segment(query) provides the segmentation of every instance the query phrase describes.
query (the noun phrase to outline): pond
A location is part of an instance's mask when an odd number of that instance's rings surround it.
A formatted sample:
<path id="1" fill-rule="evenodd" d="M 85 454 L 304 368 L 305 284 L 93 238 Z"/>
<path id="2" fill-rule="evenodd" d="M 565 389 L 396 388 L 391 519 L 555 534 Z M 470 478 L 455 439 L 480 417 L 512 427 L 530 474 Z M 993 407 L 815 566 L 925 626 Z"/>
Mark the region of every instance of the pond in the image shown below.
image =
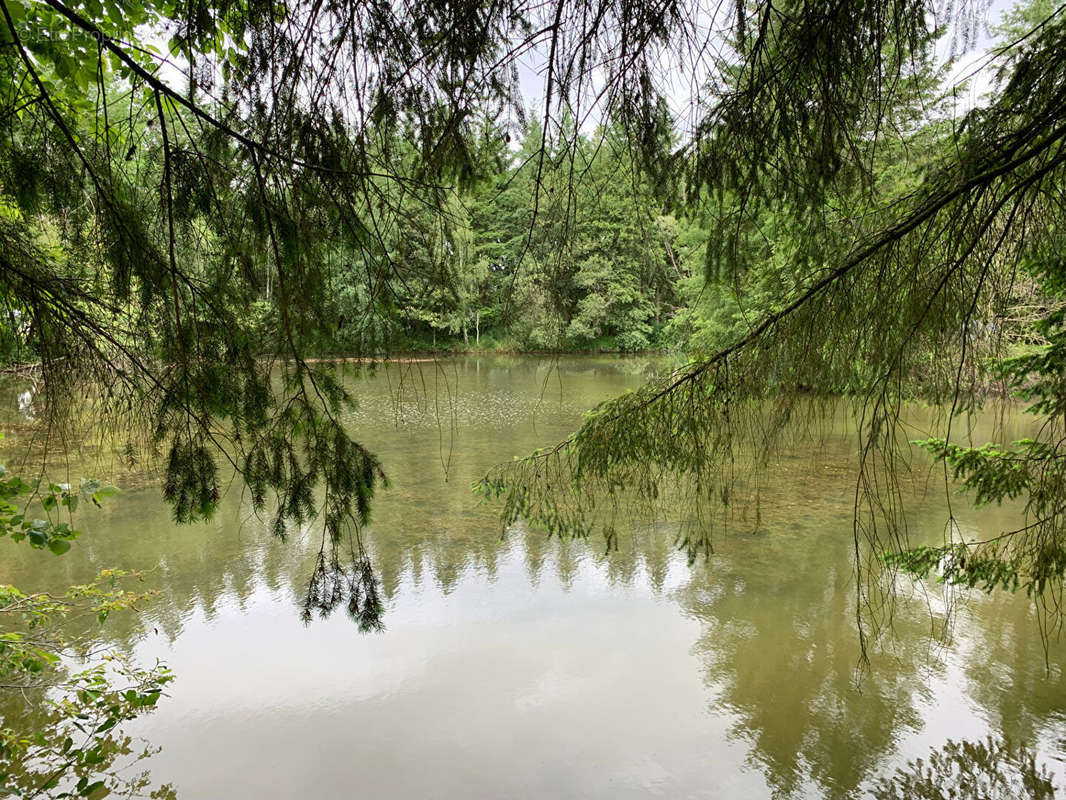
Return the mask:
<path id="1" fill-rule="evenodd" d="M 1036 614 L 1025 597 L 980 594 L 961 598 L 947 642 L 937 633 L 944 599 L 935 591 L 900 601 L 894 624 L 862 667 L 856 619 L 852 524 L 856 440 L 842 429 L 802 452 L 784 454 L 761 492 L 758 522 L 716 537 L 714 556 L 690 567 L 665 524 L 622 537 L 617 552 L 605 553 L 602 541 L 560 541 L 524 527 L 501 534 L 496 506 L 480 504 L 470 484 L 493 465 L 555 442 L 578 426 L 583 410 L 639 384 L 657 364 L 643 359 L 472 357 L 394 365 L 350 384 L 361 405 L 348 421 L 357 438 L 380 455 L 393 486 L 378 497 L 368 538 L 386 597 L 385 632 L 362 634 L 342 612 L 304 624 L 300 608 L 318 545 L 318 532 L 311 528 L 283 543 L 270 537 L 235 484 L 211 523 L 176 527 L 152 479 L 117 468 L 97 454 L 73 454 L 55 466 L 75 478 L 89 469 L 124 488 L 100 510 L 78 511 L 83 538 L 62 558 L 0 540 L 0 582 L 42 590 L 84 581 L 106 566 L 141 570 L 163 596 L 139 617 L 111 620 L 102 631 L 144 661 L 163 659 L 178 675 L 160 706 L 130 729 L 162 750 L 144 763 L 156 782 L 173 782 L 180 798 L 388 797 L 748 798 L 861 797 L 875 779 L 953 739 L 979 739 L 990 732 L 1029 744 L 1063 784 L 1066 731 L 1065 645 L 1041 637 Z M 944 481 L 916 475 L 909 522 L 918 535 L 938 536 L 948 518 Z M 27 397 L 3 394 L 7 464 L 15 468 L 26 433 Z M 975 512 L 957 498 L 952 505 L 964 528 L 994 533 L 1013 521 L 1010 508 Z"/>

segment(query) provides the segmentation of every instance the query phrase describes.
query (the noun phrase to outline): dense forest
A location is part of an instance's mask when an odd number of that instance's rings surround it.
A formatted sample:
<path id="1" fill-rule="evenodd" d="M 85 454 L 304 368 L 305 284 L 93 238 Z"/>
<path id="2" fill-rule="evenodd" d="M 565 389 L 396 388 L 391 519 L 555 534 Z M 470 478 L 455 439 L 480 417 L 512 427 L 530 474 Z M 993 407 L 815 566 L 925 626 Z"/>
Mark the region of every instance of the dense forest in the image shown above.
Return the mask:
<path id="1" fill-rule="evenodd" d="M 708 231 L 697 216 L 655 188 L 636 162 L 623 126 L 581 133 L 570 130 L 553 140 L 538 175 L 534 159 L 542 146 L 543 132 L 535 119 L 519 129 L 510 129 L 486 118 L 479 126 L 468 182 L 461 191 L 450 191 L 442 208 L 429 206 L 421 196 L 395 188 L 393 215 L 382 233 L 383 256 L 403 277 L 383 297 L 371 298 L 359 254 L 341 249 L 333 253 L 317 311 L 333 325 L 307 348 L 311 356 L 478 349 L 528 352 L 685 350 L 711 326 L 724 337 L 730 328 L 727 313 L 701 302 Z M 272 276 L 249 274 L 243 299 L 253 335 L 267 343 L 279 322 Z M 39 359 L 32 330 L 25 325 L 25 308 L 11 306 L 2 334 L 2 357 L 7 365 L 32 364 Z M 399 135 L 387 145 L 412 180 L 416 180 L 418 155 Z"/>
<path id="2" fill-rule="evenodd" d="M 30 381 L 44 440 L 105 445 L 125 469 L 154 474 L 175 523 L 214 521 L 228 490 L 239 491 L 270 536 L 287 543 L 315 529 L 322 538 L 308 581 L 305 615 L 344 607 L 362 632 L 379 630 L 385 603 L 367 530 L 393 469 L 350 422 L 359 407 L 345 369 L 371 378 L 380 365 L 418 352 L 670 353 L 663 374 L 590 410 L 573 434 L 517 460 L 484 467 L 474 489 L 500 511 L 503 527 L 618 545 L 619 536 L 679 508 L 672 540 L 690 564 L 707 562 L 736 512 L 737 487 L 756 484 L 797 429 L 812 430 L 827 408 L 843 407 L 858 443 L 850 533 L 859 657 L 892 626 L 901 576 L 952 587 L 1023 594 L 1037 610 L 1043 639 L 1059 628 L 1066 559 L 1066 259 L 1066 7 L 1034 0 L 995 10 L 984 0 L 680 2 L 318 2 L 126 0 L 0 0 L 0 216 L 0 365 L 12 381 Z M 146 600 L 114 569 L 62 596 L 0 586 L 0 610 L 21 622 L 0 634 L 0 680 L 17 690 L 68 692 L 33 732 L 2 728 L 0 793 L 16 796 L 93 796 L 147 788 L 107 771 L 130 747 L 111 731 L 153 709 L 171 678 L 168 669 L 97 663 L 67 680 L 48 682 L 71 649 L 52 623 L 82 611 L 103 621 Z M 0 536 L 62 557 L 78 545 L 76 509 L 116 502 L 112 485 L 3 471 L 0 475 Z M 976 506 L 1019 505 L 1022 521 L 978 538 L 949 509 L 940 540 L 912 540 L 901 484 L 917 457 Z M 974 442 L 967 426 L 991 402 L 1013 403 L 1036 420 L 1036 433 L 1010 441 Z M 1026 755 L 990 741 L 983 757 L 1019 762 L 1040 797 L 1046 781 Z M 937 407 L 937 424 L 916 439 L 907 409 Z M 902 774 L 885 797 L 910 784 Z"/>
<path id="3" fill-rule="evenodd" d="M 512 132 L 487 119 L 482 123 L 470 166 L 473 176 L 469 187 L 450 196 L 443 214 L 416 197 L 399 197 L 397 216 L 387 235 L 387 257 L 406 278 L 375 311 L 379 323 L 370 333 L 362 326 L 344 324 L 367 313 L 360 275 L 350 263 L 333 273 L 335 307 L 327 313 L 339 321 L 337 332 L 323 346 L 339 354 L 366 351 L 370 335 L 381 352 L 446 348 L 558 352 L 580 350 L 637 351 L 683 346 L 684 337 L 675 327 L 693 274 L 701 274 L 707 233 L 685 216 L 678 217 L 636 166 L 622 126 L 585 133 L 571 131 L 554 141 L 538 174 L 534 160 L 543 144 L 543 130 L 534 122 Z M 414 151 L 400 157 L 404 163 L 418 163 Z"/>

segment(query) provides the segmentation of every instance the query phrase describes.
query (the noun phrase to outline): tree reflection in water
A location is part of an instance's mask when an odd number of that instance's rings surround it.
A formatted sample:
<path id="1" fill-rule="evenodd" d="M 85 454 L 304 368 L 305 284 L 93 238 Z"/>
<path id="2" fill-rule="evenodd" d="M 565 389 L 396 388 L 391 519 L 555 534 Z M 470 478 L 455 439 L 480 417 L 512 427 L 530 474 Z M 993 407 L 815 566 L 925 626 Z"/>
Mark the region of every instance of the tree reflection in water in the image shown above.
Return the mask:
<path id="1" fill-rule="evenodd" d="M 1039 764 L 1034 751 L 991 736 L 982 742 L 949 741 L 941 749 L 933 751 L 926 760 L 918 759 L 897 770 L 892 776 L 881 780 L 873 789 L 874 800 L 1015 800 L 1049 800 L 1055 796 L 1055 785 L 1047 768 Z"/>

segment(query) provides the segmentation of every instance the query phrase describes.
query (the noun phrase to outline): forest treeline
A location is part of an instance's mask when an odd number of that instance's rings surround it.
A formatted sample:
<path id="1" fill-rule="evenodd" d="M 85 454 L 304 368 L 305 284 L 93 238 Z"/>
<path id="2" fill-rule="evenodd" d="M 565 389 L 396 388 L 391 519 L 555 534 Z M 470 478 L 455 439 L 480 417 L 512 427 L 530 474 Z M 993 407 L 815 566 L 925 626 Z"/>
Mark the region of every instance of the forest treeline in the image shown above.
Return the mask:
<path id="1" fill-rule="evenodd" d="M 358 247 L 332 247 L 317 255 L 324 265 L 315 294 L 316 313 L 329 322 L 303 343 L 305 356 L 382 355 L 410 351 L 609 352 L 666 351 L 707 353 L 743 332 L 752 312 L 780 289 L 806 231 L 788 208 L 765 208 L 747 233 L 744 269 L 726 274 L 710 269 L 710 237 L 720 235 L 732 212 L 689 202 L 681 176 L 669 170 L 669 158 L 654 171 L 641 162 L 631 134 L 622 122 L 582 132 L 570 124 L 548 137 L 535 115 L 519 124 L 483 119 L 467 155 L 462 178 L 434 185 L 410 140 L 395 132 L 381 135 L 381 155 L 396 169 L 379 183 L 389 209 L 374 232 L 372 257 L 392 280 L 375 282 Z M 228 301 L 265 357 L 273 354 L 282 324 L 277 282 L 269 267 L 244 254 L 235 254 L 240 266 L 230 278 L 242 286 Z M 931 116 L 914 128 L 889 156 L 879 155 L 877 181 L 853 199 L 870 205 L 885 203 L 912 190 L 924 156 L 948 141 L 947 116 Z M 0 363 L 32 367 L 40 358 L 32 313 L 10 297 L 0 320 Z M 11 159 L 0 199 L 0 214 L 20 222 L 24 205 L 38 210 L 49 185 L 36 166 Z M 71 247 L 69 221 L 52 218 L 37 233 L 75 279 L 99 280 L 100 272 Z M 894 111 L 912 123 L 920 110 L 943 102 L 936 72 L 926 63 L 920 86 Z M 148 125 L 136 131 L 126 160 L 143 159 L 141 174 L 158 182 L 160 140 Z M 196 166 L 177 154 L 175 203 L 194 218 L 203 186 L 196 184 Z M 681 125 L 660 109 L 661 135 L 674 140 L 668 149 L 676 160 L 687 155 L 676 134 Z M 246 216 L 250 209 L 234 197 L 233 218 Z M 426 203 L 426 191 L 436 192 L 437 204 Z M 297 228 L 280 236 L 300 236 Z"/>
<path id="2" fill-rule="evenodd" d="M 173 321 L 163 316 L 154 330 L 178 345 L 205 318 L 210 328 L 221 315 L 258 356 L 289 355 L 290 344 L 303 356 L 378 356 L 411 351 L 607 352 L 670 351 L 699 357 L 735 341 L 800 277 L 829 263 L 835 246 L 913 194 L 939 155 L 955 146 L 954 100 L 967 86 L 947 84 L 951 63 L 937 63 L 929 50 L 912 59 L 878 126 L 891 125 L 893 137 L 868 129 L 868 174 L 841 179 L 841 194 L 752 202 L 743 191 L 715 191 L 690 180 L 702 153 L 662 100 L 637 130 L 622 114 L 595 128 L 580 128 L 568 113 L 548 132 L 537 113 L 485 114 L 467 129 L 455 163 L 443 168 L 415 142 L 412 127 L 382 119 L 360 133 L 365 182 L 343 198 L 360 219 L 329 218 L 327 209 L 283 209 L 248 192 L 247 179 L 213 174 L 234 157 L 233 151 L 205 152 L 191 134 L 197 115 L 173 102 L 159 106 L 166 114 L 137 119 L 130 109 L 154 106 L 159 92 L 119 66 L 88 99 L 84 94 L 95 75 L 82 75 L 50 44 L 32 41 L 26 45 L 54 63 L 41 66 L 44 84 L 64 94 L 62 106 L 84 125 L 110 112 L 106 159 L 122 156 L 131 205 L 112 209 L 125 230 L 117 242 L 103 240 L 94 220 L 69 208 L 94 174 L 72 175 L 49 143 L 22 136 L 10 142 L 0 169 L 0 218 L 13 256 L 26 248 L 19 229 L 32 221 L 34 246 L 41 246 L 61 276 L 94 297 L 138 289 L 143 299 L 156 288 L 164 307 L 170 306 L 167 272 L 178 276 Z M 19 291 L 8 291 L 0 321 L 0 365 L 25 367 L 47 359 L 48 324 Z M 135 350 L 144 336 L 123 313 L 107 310 L 101 322 Z M 164 216 L 144 220 L 132 199 L 145 190 L 165 194 Z M 1001 38 L 1038 20 L 1045 10 L 1042 3 L 1020 7 L 1020 21 L 999 31 Z M 278 259 L 314 262 L 295 271 L 286 290 L 276 269 Z M 289 301 L 306 299 L 310 321 L 291 327 Z M 173 237 L 169 259 L 160 249 L 159 235 Z M 322 141 L 324 165 L 340 163 Z M 197 291 L 213 296 L 214 304 L 195 305 Z M 287 202 L 309 186 L 282 191 Z"/>
<path id="3" fill-rule="evenodd" d="M 677 347 L 685 341 L 679 322 L 698 295 L 693 276 L 701 277 L 707 234 L 698 221 L 669 203 L 634 162 L 632 149 L 622 126 L 558 137 L 539 163 L 544 131 L 533 121 L 514 131 L 485 120 L 470 166 L 472 177 L 439 208 L 428 207 L 419 196 L 399 194 L 384 254 L 404 277 L 383 298 L 372 327 L 346 324 L 366 312 L 366 283 L 359 264 L 344 263 L 334 272 L 335 290 L 327 294 L 338 329 L 326 347 L 336 353 L 367 352 L 367 336 L 377 337 L 377 350 L 432 349 L 499 349 L 515 351 L 637 351 Z M 414 151 L 403 162 L 417 164 Z"/>
<path id="4" fill-rule="evenodd" d="M 578 133 L 571 127 L 545 144 L 545 134 L 535 117 L 519 126 L 483 119 L 462 180 L 434 187 L 420 169 L 420 155 L 404 136 L 393 136 L 381 146 L 398 171 L 380 186 L 389 197 L 390 213 L 376 233 L 374 258 L 397 278 L 377 286 L 357 248 L 332 248 L 319 256 L 327 265 L 315 294 L 316 311 L 330 321 L 306 346 L 305 355 L 385 354 L 415 350 L 499 350 L 524 352 L 685 350 L 697 338 L 726 338 L 740 314 L 722 310 L 722 289 L 706 291 L 705 270 L 709 223 L 680 200 L 677 187 L 659 186 L 635 158 L 632 140 L 622 124 Z M 236 278 L 244 287 L 229 300 L 268 356 L 282 326 L 276 279 L 245 256 Z M 31 313 L 9 297 L 6 312 L 0 316 L 0 359 L 6 365 L 32 365 L 40 359 Z M 0 197 L 0 214 L 19 221 L 21 203 L 36 207 L 47 184 L 31 165 L 10 161 Z M 39 233 L 74 276 L 93 274 L 93 262 L 77 260 L 64 239 L 64 223 L 54 218 Z M 142 173 L 151 175 L 161 142 L 145 127 L 128 156 L 145 160 Z M 175 200 L 193 212 L 201 187 L 184 185 Z M 195 166 L 184 161 L 174 177 L 191 182 Z M 440 205 L 427 204 L 424 191 L 439 189 Z M 235 204 L 229 213 L 238 218 L 248 209 Z M 404 190 L 416 182 L 420 191 Z"/>

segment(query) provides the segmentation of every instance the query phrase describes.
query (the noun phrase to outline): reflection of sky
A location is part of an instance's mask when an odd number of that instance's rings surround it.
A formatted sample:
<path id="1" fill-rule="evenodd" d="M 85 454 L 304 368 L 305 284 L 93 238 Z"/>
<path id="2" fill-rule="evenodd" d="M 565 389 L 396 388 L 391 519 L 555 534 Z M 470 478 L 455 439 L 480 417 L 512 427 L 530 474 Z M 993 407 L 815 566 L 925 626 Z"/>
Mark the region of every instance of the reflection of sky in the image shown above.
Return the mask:
<path id="1" fill-rule="evenodd" d="M 137 647 L 142 660 L 161 656 L 178 674 L 166 701 L 135 730 L 163 750 L 148 763 L 157 781 L 176 781 L 181 797 L 391 797 L 769 797 L 764 761 L 730 685 L 733 679 L 708 672 L 694 643 L 710 630 L 690 614 L 678 614 L 678 595 L 693 578 L 684 563 L 674 561 L 664 592 L 652 591 L 642 573 L 628 585 L 612 583 L 594 559 L 583 559 L 567 584 L 550 571 L 532 584 L 520 545 L 504 553 L 493 578 L 469 569 L 448 593 L 432 582 L 403 581 L 388 611 L 386 633 L 361 637 L 341 614 L 305 627 L 298 620 L 290 593 L 259 587 L 240 604 L 222 597 L 210 615 L 196 608 L 185 619 L 178 639 L 150 638 Z M 950 738 L 978 738 L 999 728 L 969 695 L 968 664 L 980 655 L 964 624 L 942 670 L 917 668 L 914 677 L 922 721 L 918 727 L 885 732 L 896 751 L 884 753 L 877 774 L 904 758 L 927 757 L 929 749 Z M 870 686 L 859 683 L 849 695 L 818 699 L 834 706 L 841 726 L 849 724 L 848 709 Z M 821 797 L 822 789 L 801 781 L 793 797 Z M 738 634 L 741 642 L 758 634 L 750 624 Z M 793 676 L 781 671 L 778 681 L 786 693 Z M 809 756 L 797 755 L 796 769 L 806 773 Z M 1064 731 L 1060 720 L 1045 730 Z M 830 757 L 848 760 L 846 750 Z M 1042 734 L 1044 748 L 1056 746 Z"/>
<path id="2" fill-rule="evenodd" d="M 161 654 L 179 675 L 165 704 L 138 729 L 164 750 L 150 765 L 157 780 L 176 780 L 183 797 L 242 796 L 252 797 L 345 796 L 358 790 L 371 797 L 709 796 L 763 796 L 766 790 L 760 775 L 745 768 L 746 746 L 729 738 L 730 716 L 705 715 L 706 695 L 697 659 L 689 652 L 698 627 L 665 598 L 640 585 L 613 588 L 595 566 L 583 562 L 568 591 L 554 575 L 532 586 L 520 552 L 506 554 L 492 583 L 470 574 L 450 593 L 406 582 L 388 615 L 385 635 L 359 636 L 341 615 L 303 628 L 287 598 L 261 590 L 241 610 L 220 606 L 210 620 L 194 612 L 174 645 L 152 640 L 140 646 L 143 657 Z"/>

